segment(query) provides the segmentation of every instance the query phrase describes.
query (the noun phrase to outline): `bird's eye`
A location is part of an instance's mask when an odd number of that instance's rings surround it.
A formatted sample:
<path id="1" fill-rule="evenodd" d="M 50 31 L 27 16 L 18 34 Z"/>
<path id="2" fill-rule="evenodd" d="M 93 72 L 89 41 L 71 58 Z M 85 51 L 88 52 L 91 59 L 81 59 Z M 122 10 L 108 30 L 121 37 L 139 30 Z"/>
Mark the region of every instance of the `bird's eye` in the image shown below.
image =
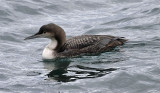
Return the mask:
<path id="1" fill-rule="evenodd" d="M 47 32 L 45 31 L 42 33 L 45 34 Z"/>

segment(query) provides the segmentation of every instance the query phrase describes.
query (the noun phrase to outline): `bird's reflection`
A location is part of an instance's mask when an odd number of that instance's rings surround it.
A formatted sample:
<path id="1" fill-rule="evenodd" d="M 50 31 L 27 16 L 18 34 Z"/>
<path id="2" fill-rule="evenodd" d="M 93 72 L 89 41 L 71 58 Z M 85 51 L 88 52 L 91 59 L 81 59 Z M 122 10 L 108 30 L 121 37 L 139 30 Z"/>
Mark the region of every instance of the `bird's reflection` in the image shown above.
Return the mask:
<path id="1" fill-rule="evenodd" d="M 43 60 L 44 65 L 45 69 L 52 70 L 54 70 L 65 69 L 63 70 L 67 69 L 67 68 L 69 65 L 71 61 L 70 59 L 56 59 L 54 60 Z"/>
<path id="2" fill-rule="evenodd" d="M 86 67 L 88 66 L 77 65 L 69 66 L 69 65 L 71 61 L 72 60 L 66 59 L 56 59 L 58 60 L 50 61 L 44 61 L 43 64 L 44 62 L 44 67 L 49 70 L 52 72 L 50 72 L 46 75 L 50 78 L 55 80 L 59 82 L 69 82 L 74 81 L 78 79 L 82 79 L 93 78 L 101 77 L 112 72 L 113 71 L 117 70 L 119 68 L 107 68 L 109 69 L 96 68 Z"/>

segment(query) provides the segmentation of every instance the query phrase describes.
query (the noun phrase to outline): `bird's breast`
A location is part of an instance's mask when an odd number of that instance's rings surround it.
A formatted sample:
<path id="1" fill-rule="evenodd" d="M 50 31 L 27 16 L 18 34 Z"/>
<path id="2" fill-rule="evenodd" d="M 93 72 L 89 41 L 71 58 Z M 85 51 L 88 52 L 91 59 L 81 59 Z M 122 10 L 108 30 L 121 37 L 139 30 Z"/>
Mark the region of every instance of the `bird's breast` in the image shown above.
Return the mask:
<path id="1" fill-rule="evenodd" d="M 55 53 L 56 52 L 51 49 L 47 47 L 43 50 L 42 57 L 44 59 L 52 59 L 56 58 Z"/>

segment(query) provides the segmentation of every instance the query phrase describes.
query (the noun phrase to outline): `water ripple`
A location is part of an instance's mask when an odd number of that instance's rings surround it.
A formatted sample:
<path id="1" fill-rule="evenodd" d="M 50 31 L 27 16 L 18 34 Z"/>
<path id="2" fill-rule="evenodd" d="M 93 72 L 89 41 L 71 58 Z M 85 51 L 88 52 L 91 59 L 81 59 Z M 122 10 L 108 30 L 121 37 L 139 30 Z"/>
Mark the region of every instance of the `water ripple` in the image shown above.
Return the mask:
<path id="1" fill-rule="evenodd" d="M 159 93 L 160 80 L 159 77 L 160 72 L 159 70 L 160 62 L 159 64 L 160 56 L 160 26 L 159 16 L 160 14 L 160 9 L 159 5 L 160 1 L 156 0 L 101 0 L 96 1 L 90 0 L 80 0 L 82 1 L 74 0 L 63 0 L 59 1 L 49 0 L 1 0 L 0 13 L 0 27 L 1 31 L 0 38 L 0 88 L 0 92 L 7 93 L 19 93 L 23 92 L 40 93 L 86 93 L 84 92 L 102 93 Z M 127 38 L 128 42 L 124 46 L 118 47 L 114 50 L 109 52 L 103 53 L 93 56 L 84 56 L 77 58 L 54 60 L 50 62 L 45 61 L 41 61 L 41 54 L 45 46 L 49 41 L 46 39 L 37 39 L 29 41 L 23 41 L 24 38 L 37 32 L 41 26 L 52 22 L 58 24 L 65 30 L 68 38 L 78 35 L 86 34 L 113 35 Z"/>

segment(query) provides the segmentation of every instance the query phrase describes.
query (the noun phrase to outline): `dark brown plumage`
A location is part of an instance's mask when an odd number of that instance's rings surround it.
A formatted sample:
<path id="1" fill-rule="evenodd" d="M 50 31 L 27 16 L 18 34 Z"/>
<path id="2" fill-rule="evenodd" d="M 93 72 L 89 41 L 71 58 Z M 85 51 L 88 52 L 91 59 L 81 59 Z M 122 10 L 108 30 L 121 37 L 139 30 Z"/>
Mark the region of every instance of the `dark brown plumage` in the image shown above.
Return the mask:
<path id="1" fill-rule="evenodd" d="M 62 46 L 60 52 L 59 50 L 59 55 L 64 56 L 75 56 L 87 54 L 91 54 L 105 52 L 109 51 L 116 47 L 124 44 L 127 40 L 122 37 L 116 37 L 108 35 L 81 35 L 83 36 L 79 36 L 68 39 L 64 45 Z"/>

